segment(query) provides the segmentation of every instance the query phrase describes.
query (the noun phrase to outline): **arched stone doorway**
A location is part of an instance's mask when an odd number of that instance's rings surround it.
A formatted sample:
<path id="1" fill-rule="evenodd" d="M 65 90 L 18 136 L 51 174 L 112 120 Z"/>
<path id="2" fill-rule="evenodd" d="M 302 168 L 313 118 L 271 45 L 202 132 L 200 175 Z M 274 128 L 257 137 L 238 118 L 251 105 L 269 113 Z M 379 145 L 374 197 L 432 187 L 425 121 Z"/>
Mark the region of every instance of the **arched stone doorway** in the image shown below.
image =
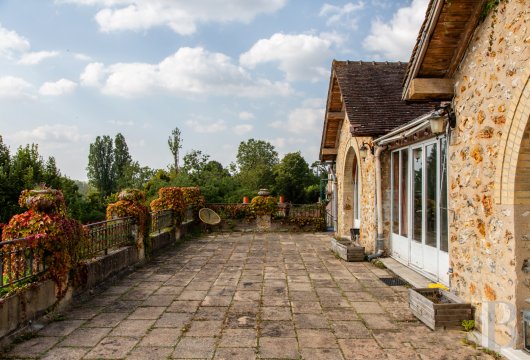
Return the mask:
<path id="1" fill-rule="evenodd" d="M 527 68 L 526 80 L 511 101 L 507 124 L 499 148 L 499 161 L 497 168 L 495 183 L 495 201 L 498 207 L 497 211 L 510 211 L 513 215 L 513 242 L 515 257 L 514 261 L 515 273 L 514 285 L 515 289 L 516 325 L 518 336 L 516 346 L 518 348 L 522 347 L 523 319 L 523 310 L 530 310 L 530 249 L 530 104 L 530 81 L 529 72 Z M 507 229 L 506 239 L 507 245 L 510 247 L 509 234 Z"/>
<path id="2" fill-rule="evenodd" d="M 361 192 L 360 169 L 357 155 L 353 147 L 349 146 L 348 151 L 345 157 L 343 173 L 344 175 L 341 190 L 342 207 L 340 217 L 340 231 L 343 236 L 349 235 L 351 228 L 360 228 L 360 204 Z"/>

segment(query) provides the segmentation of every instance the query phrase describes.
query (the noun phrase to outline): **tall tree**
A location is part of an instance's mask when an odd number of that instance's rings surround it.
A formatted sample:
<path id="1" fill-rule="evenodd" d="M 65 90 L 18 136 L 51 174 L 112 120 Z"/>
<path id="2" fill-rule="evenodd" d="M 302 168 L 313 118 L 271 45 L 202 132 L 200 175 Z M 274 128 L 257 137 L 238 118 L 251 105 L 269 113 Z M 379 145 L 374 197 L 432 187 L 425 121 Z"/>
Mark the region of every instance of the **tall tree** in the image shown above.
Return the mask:
<path id="1" fill-rule="evenodd" d="M 275 150 L 273 145 L 268 142 L 251 138 L 245 142 L 241 142 L 239 146 L 236 161 L 240 171 L 248 170 L 260 165 L 263 165 L 270 168 L 278 163 L 278 154 Z"/>
<path id="2" fill-rule="evenodd" d="M 200 175 L 200 174 L 207 163 L 210 157 L 208 154 L 204 154 L 201 150 L 190 150 L 183 158 L 183 165 L 182 170 L 186 172 L 187 174 L 192 175 Z"/>
<path id="3" fill-rule="evenodd" d="M 264 187 L 271 188 L 274 186 L 274 177 L 272 172 L 273 168 L 278 162 L 278 154 L 271 143 L 261 140 L 250 139 L 245 142 L 241 142 L 239 146 L 236 161 L 239 171 L 237 178 L 241 185 L 248 195 L 255 193 L 259 189 Z"/>
<path id="4" fill-rule="evenodd" d="M 173 156 L 174 160 L 174 164 L 175 172 L 178 173 L 179 169 L 179 153 L 182 146 L 181 132 L 179 128 L 175 127 L 172 132 L 170 137 L 168 139 L 168 145 Z"/>
<path id="5" fill-rule="evenodd" d="M 114 191 L 115 185 L 114 166 L 113 168 L 114 160 L 113 140 L 108 136 L 106 135 L 101 137 L 97 135 L 95 142 L 90 144 L 88 163 L 87 169 L 89 181 L 99 192 L 101 196 L 108 196 Z"/>
<path id="6" fill-rule="evenodd" d="M 284 195 L 288 201 L 296 203 L 303 203 L 311 199 L 307 199 L 306 192 L 306 188 L 313 184 L 318 184 L 319 179 L 315 175 L 310 168 L 308 164 L 302 156 L 300 151 L 286 154 L 278 165 L 274 167 L 275 183 L 275 192 Z"/>
<path id="7" fill-rule="evenodd" d="M 113 171 L 117 188 L 116 190 L 127 187 L 129 178 L 131 174 L 126 173 L 130 171 L 129 167 L 130 168 L 132 161 L 126 141 L 124 137 L 120 132 L 115 136 L 114 143 L 114 152 Z"/>

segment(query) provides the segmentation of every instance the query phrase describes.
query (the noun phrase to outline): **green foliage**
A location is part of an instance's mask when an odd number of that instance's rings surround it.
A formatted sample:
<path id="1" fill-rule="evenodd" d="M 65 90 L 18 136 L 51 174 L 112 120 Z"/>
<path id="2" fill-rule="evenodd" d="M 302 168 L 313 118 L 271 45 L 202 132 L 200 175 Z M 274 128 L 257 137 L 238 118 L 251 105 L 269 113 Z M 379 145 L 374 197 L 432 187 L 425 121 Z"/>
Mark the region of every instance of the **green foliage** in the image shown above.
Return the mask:
<path id="1" fill-rule="evenodd" d="M 107 196 L 115 191 L 116 181 L 114 174 L 114 151 L 112 139 L 106 135 L 102 137 L 97 136 L 95 142 L 90 145 L 88 161 L 87 174 L 90 182 L 99 192 L 103 196 Z"/>
<path id="2" fill-rule="evenodd" d="M 132 160 L 124 137 L 121 133 L 117 133 L 113 142 L 109 136 L 97 137 L 94 143 L 90 144 L 89 157 L 87 172 L 90 184 L 95 188 L 102 197 L 108 196 L 113 193 L 125 188 L 141 188 L 153 175 L 155 171 L 147 167 L 141 167 L 139 163 Z"/>
<path id="3" fill-rule="evenodd" d="M 174 162 L 174 169 L 177 174 L 179 171 L 179 153 L 182 146 L 181 130 L 177 127 L 176 127 L 172 131 L 171 135 L 168 139 L 168 145 L 173 156 Z"/>
<path id="4" fill-rule="evenodd" d="M 5 223 L 14 215 L 23 211 L 18 203 L 19 195 L 25 189 L 31 189 L 43 183 L 55 189 L 60 189 L 63 193 L 67 208 L 67 215 L 85 222 L 92 219 L 99 220 L 104 218 L 105 206 L 93 203 L 87 198 L 80 194 L 78 183 L 62 175 L 58 169 L 54 158 L 50 157 L 46 161 L 38 154 L 38 145 L 27 145 L 23 147 L 19 147 L 12 157 L 8 148 L 4 144 L 0 135 L 0 205 L 0 223 Z"/>
<path id="5" fill-rule="evenodd" d="M 287 201 L 294 203 L 301 203 L 316 202 L 318 198 L 319 186 L 319 178 L 311 170 L 299 151 L 297 152 L 289 153 L 285 155 L 279 164 L 274 167 L 275 184 L 274 193 L 284 195 Z"/>
<path id="6" fill-rule="evenodd" d="M 256 191 L 261 188 L 274 188 L 274 179 L 273 168 L 278 162 L 278 154 L 270 143 L 262 140 L 249 139 L 245 142 L 240 143 L 236 157 L 236 161 L 239 171 L 236 176 L 241 187 L 247 191 L 247 195 L 251 195 L 250 193 Z"/>
<path id="7" fill-rule="evenodd" d="M 113 169 L 112 170 L 116 183 L 116 189 L 121 189 L 128 186 L 127 181 L 128 179 L 127 172 L 130 171 L 130 166 L 132 163 L 132 159 L 129 153 L 128 147 L 124 137 L 120 132 L 115 136 L 114 143 L 114 160 L 112 164 Z"/>
<path id="8" fill-rule="evenodd" d="M 484 21 L 490 13 L 496 9 L 499 4 L 500 4 L 501 0 L 487 0 L 484 4 L 479 17 L 479 21 Z"/>
<path id="9" fill-rule="evenodd" d="M 464 331 L 469 332 L 475 328 L 475 321 L 473 320 L 463 320 L 462 322 L 462 326 L 464 329 Z"/>

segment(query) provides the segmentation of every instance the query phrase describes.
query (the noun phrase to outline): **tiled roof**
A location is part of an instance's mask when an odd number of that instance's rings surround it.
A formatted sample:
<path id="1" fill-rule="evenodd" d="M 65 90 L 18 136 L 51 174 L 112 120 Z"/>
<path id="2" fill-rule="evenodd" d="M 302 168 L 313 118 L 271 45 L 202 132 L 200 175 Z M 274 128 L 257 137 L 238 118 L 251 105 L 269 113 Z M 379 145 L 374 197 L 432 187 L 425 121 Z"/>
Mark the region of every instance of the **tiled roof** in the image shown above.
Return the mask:
<path id="1" fill-rule="evenodd" d="M 354 136 L 374 136 L 381 135 L 433 109 L 435 105 L 434 103 L 407 103 L 401 99 L 403 78 L 407 67 L 407 63 L 395 62 L 372 62 L 350 61 L 334 61 L 332 67 L 336 75 L 348 118 L 352 127 Z"/>

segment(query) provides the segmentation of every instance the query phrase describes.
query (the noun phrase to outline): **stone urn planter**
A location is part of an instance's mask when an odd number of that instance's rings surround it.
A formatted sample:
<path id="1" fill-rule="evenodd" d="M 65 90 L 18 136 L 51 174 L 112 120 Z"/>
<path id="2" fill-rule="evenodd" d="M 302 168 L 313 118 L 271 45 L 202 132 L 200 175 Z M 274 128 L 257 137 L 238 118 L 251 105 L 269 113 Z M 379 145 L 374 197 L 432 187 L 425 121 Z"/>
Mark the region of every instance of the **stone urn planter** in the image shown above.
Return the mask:
<path id="1" fill-rule="evenodd" d="M 461 328 L 462 320 L 469 320 L 473 319 L 473 310 L 470 303 L 464 303 L 453 294 L 444 290 L 437 288 L 419 288 L 417 289 L 409 289 L 409 306 L 414 315 L 426 325 L 433 330 L 444 328 Z"/>
<path id="2" fill-rule="evenodd" d="M 338 239 L 332 238 L 330 244 L 331 250 L 342 259 L 349 262 L 360 262 L 364 261 L 365 255 L 365 247 L 357 246 L 347 239 Z"/>

